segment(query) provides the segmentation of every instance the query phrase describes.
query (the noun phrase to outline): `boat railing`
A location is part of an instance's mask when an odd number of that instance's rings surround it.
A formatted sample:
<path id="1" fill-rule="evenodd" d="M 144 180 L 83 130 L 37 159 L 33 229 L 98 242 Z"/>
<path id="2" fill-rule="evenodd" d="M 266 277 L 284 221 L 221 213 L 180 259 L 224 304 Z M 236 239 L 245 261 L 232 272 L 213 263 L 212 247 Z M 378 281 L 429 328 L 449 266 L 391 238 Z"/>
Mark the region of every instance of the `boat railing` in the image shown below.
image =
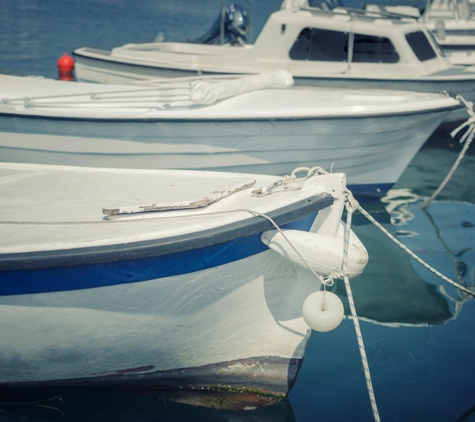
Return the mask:
<path id="1" fill-rule="evenodd" d="M 48 95 L 24 97 L 6 97 L 1 99 L 0 103 L 14 105 L 23 105 L 25 108 L 30 107 L 72 107 L 97 104 L 109 105 L 115 103 L 118 105 L 123 104 L 128 106 L 132 103 L 138 104 L 151 102 L 164 103 L 171 101 L 184 101 L 189 100 L 189 87 L 178 87 L 161 87 L 160 90 L 151 87 L 141 88 L 135 88 L 102 92 L 93 92 L 95 91 L 56 95 Z"/>
<path id="2" fill-rule="evenodd" d="M 89 91 L 85 89 L 80 92 L 51 95 L 4 97 L 0 99 L 0 104 L 28 107 L 73 107 L 108 106 L 116 108 L 138 106 L 160 108 L 181 107 L 193 105 L 210 105 L 217 101 L 252 91 L 272 88 L 283 89 L 292 86 L 294 82 L 290 72 L 280 69 L 270 72 L 252 75 L 225 75 L 221 76 L 207 75 L 177 78 L 159 79 L 143 81 L 141 85 L 126 87 L 119 89 L 109 89 L 102 91 Z"/>
<path id="3" fill-rule="evenodd" d="M 225 75 L 219 76 L 209 75 L 201 75 L 197 76 L 173 78 L 162 78 L 135 82 L 130 88 L 102 91 L 86 91 L 75 93 L 52 95 L 9 97 L 0 98 L 0 104 L 21 105 L 25 107 L 40 107 L 77 106 L 82 105 L 124 103 L 126 99 L 128 107 L 132 103 L 137 104 L 155 102 L 158 104 L 172 101 L 176 102 L 189 101 L 191 86 L 193 82 L 200 81 L 206 81 L 210 83 L 218 83 L 228 80 L 235 80 L 245 75 Z"/>
<path id="4" fill-rule="evenodd" d="M 341 15 L 349 15 L 351 18 L 356 19 L 360 18 L 363 19 L 373 19 L 408 20 L 414 22 L 418 20 L 415 17 L 410 15 L 399 13 L 391 12 L 380 10 L 377 11 L 353 8 L 343 7 L 339 7 L 335 9 L 331 10 L 327 10 L 316 7 L 303 7 L 299 9 L 308 11 L 314 14 L 318 14 L 330 16 Z"/>

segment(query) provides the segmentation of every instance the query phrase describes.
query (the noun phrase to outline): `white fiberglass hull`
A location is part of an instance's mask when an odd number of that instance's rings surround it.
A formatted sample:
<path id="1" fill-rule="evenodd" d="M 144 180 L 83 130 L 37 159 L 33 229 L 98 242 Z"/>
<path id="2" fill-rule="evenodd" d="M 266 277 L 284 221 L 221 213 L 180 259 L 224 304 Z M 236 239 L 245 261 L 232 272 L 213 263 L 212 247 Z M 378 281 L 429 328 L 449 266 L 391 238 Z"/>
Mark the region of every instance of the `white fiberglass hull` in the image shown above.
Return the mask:
<path id="1" fill-rule="evenodd" d="M 268 251 L 233 263 L 183 275 L 135 283 L 79 290 L 0 297 L 2 355 L 0 359 L 0 384 L 16 385 L 47 382 L 57 385 L 135 385 L 165 386 L 227 385 L 231 387 L 265 389 L 276 394 L 286 394 L 295 380 L 303 358 L 310 331 L 301 316 L 301 305 L 306 296 L 320 287 L 310 272 Z"/>
<path id="2" fill-rule="evenodd" d="M 0 245 L 0 388 L 51 386 L 78 386 L 97 385 L 251 390 L 279 396 L 286 395 L 297 377 L 310 331 L 302 318 L 302 303 L 309 295 L 321 288 L 321 277 L 334 275 L 343 260 L 343 226 L 341 222 L 346 187 L 344 174 L 327 174 L 319 168 L 281 188 L 279 178 L 270 176 L 181 171 L 111 169 L 0 163 L 0 224 L 2 231 Z M 367 252 L 353 233 L 348 243 L 348 276 L 352 278 L 362 273 L 368 259 Z M 284 252 L 289 245 L 276 236 L 276 225 L 287 234 L 300 253 L 298 259 Z"/>
<path id="3" fill-rule="evenodd" d="M 447 95 L 385 90 L 354 90 L 299 86 L 286 89 L 258 89 L 208 104 L 196 104 L 189 99 L 190 81 L 167 82 L 158 87 L 101 85 L 5 76 L 0 77 L 6 83 L 0 90 L 0 152 L 2 161 L 106 167 L 214 170 L 220 171 L 284 175 L 301 166 L 311 167 L 315 162 L 335 172 L 345 172 L 351 189 L 358 196 L 380 197 L 396 182 L 416 153 L 452 109 L 460 108 L 459 101 Z M 245 79 L 237 79 L 231 82 L 241 87 Z"/>
<path id="4" fill-rule="evenodd" d="M 222 171 L 283 175 L 300 166 L 308 166 L 315 162 L 321 163 L 322 167 L 338 172 L 343 170 L 347 175 L 349 185 L 356 195 L 380 197 L 396 182 L 420 148 L 441 122 L 448 112 L 353 119 L 349 118 L 260 121 L 217 122 L 96 122 L 64 120 L 17 118 L 11 119 L 0 117 L 0 123 L 3 133 L 0 140 L 2 161 L 106 167 L 216 170 Z M 21 133 L 14 130 L 19 121 L 24 128 Z"/>
<path id="5" fill-rule="evenodd" d="M 396 70 L 392 75 L 375 71 L 361 72 L 343 69 L 339 72 L 323 72 L 314 74 L 307 70 L 303 71 L 293 70 L 292 74 L 296 85 L 358 89 L 384 89 L 439 93 L 444 90 L 452 94 L 463 96 L 468 101 L 475 102 L 475 71 L 464 71 L 459 68 L 454 67 L 432 74 L 413 77 L 404 75 L 398 75 Z M 163 67 L 150 61 L 116 59 L 108 54 L 98 53 L 94 59 L 84 56 L 79 56 L 76 65 L 76 73 L 78 80 L 83 81 L 110 84 L 132 84 L 141 80 L 220 74 L 246 73 L 253 74 L 264 71 L 270 71 L 275 68 L 275 64 L 271 63 L 263 65 L 258 69 L 257 65 L 251 62 L 247 65 L 241 65 L 238 72 L 224 65 L 217 70 L 205 69 L 190 70 L 186 68 Z M 458 122 L 466 119 L 466 113 L 459 111 L 452 111 L 444 121 L 448 123 Z M 454 58 L 454 64 L 465 65 L 473 64 L 465 57 Z"/>
<path id="6" fill-rule="evenodd" d="M 400 80 L 394 79 L 378 79 L 351 77 L 352 78 L 329 78 L 325 77 L 319 78 L 310 78 L 306 77 L 300 78 L 295 78 L 296 85 L 312 86 L 336 88 L 363 89 L 402 90 L 420 92 L 441 92 L 445 91 L 453 95 L 460 95 L 467 101 L 475 102 L 475 74 L 473 80 L 450 80 L 433 78 L 421 79 L 404 79 Z M 467 119 L 467 114 L 464 108 L 450 112 L 444 120 L 445 123 L 452 125 Z M 467 71 L 474 72 L 475 68 L 467 68 Z"/>

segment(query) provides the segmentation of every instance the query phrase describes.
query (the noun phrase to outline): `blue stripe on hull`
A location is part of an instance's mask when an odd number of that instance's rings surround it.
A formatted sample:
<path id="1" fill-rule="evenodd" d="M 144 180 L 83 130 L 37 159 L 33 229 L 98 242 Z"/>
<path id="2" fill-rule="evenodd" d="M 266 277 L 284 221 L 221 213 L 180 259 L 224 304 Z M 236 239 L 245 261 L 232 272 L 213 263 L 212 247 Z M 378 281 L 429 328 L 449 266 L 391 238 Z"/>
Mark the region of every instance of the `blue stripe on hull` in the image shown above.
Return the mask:
<path id="1" fill-rule="evenodd" d="M 39 269 L 6 271 L 0 272 L 0 296 L 77 290 L 121 284 L 132 283 L 184 274 L 219 266 L 257 254 L 269 249 L 260 241 L 260 233 L 197 249 L 155 257 L 84 265 L 45 268 Z M 308 231 L 318 213 L 314 213 L 298 220 L 282 226 L 284 228 Z"/>

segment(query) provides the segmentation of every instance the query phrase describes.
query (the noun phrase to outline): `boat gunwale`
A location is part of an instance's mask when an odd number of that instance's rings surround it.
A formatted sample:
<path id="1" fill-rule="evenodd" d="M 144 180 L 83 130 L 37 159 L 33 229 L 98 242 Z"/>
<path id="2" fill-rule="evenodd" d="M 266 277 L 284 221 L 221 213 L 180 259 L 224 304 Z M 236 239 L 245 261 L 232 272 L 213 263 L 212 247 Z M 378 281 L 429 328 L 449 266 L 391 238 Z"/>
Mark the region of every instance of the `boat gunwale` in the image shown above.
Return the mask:
<path id="1" fill-rule="evenodd" d="M 461 70 L 460 74 L 448 75 L 440 75 L 440 71 L 435 72 L 423 75 L 418 75 L 416 79 L 410 75 L 406 77 L 398 77 L 398 75 L 388 75 L 384 72 L 382 76 L 377 73 L 367 77 L 352 74 L 338 73 L 327 73 L 314 76 L 311 72 L 307 74 L 292 75 L 294 79 L 314 79 L 318 80 L 327 79 L 346 79 L 358 81 L 359 80 L 375 80 L 382 81 L 387 80 L 397 82 L 403 81 L 432 82 L 445 82 L 458 81 L 475 82 L 475 73 L 466 73 L 466 66 L 454 65 L 450 69 L 457 68 Z M 110 59 L 110 55 L 105 55 L 103 58 L 77 54 L 75 49 L 74 55 L 89 60 L 101 62 L 109 62 L 113 64 L 119 64 L 136 68 L 141 67 L 151 69 L 161 69 L 184 72 L 200 75 L 219 75 L 223 74 L 228 75 L 256 75 L 267 71 L 263 67 L 257 70 L 243 69 L 232 71 L 225 67 L 218 69 L 214 69 L 209 66 L 203 65 L 198 68 L 189 66 L 185 66 L 177 67 L 169 63 L 157 63 L 156 65 L 142 62 L 136 58 L 125 58 L 119 57 Z M 86 66 L 88 65 L 77 61 L 76 66 Z M 132 78 L 135 80 L 148 80 L 145 74 L 143 79 Z M 98 68 L 106 70 L 108 68 Z M 315 61 L 316 64 L 321 62 Z"/>
<path id="2" fill-rule="evenodd" d="M 7 118 L 12 117 L 26 119 L 43 119 L 60 121 L 89 122 L 118 123 L 116 122 L 127 123 L 139 122 L 148 123 L 186 122 L 190 123 L 208 122 L 248 122 L 271 121 L 275 122 L 284 121 L 300 121 L 334 119 L 350 119 L 371 118 L 402 117 L 412 115 L 428 114 L 449 112 L 454 110 L 463 109 L 465 106 L 459 102 L 458 104 L 434 107 L 435 108 L 421 108 L 418 110 L 382 110 L 378 111 L 374 110 L 347 110 L 333 114 L 312 114 L 307 112 L 303 115 L 302 110 L 298 110 L 295 115 L 291 115 L 283 109 L 276 113 L 271 112 L 267 115 L 257 116 L 253 114 L 254 110 L 243 112 L 241 116 L 234 116 L 228 113 L 234 110 L 224 110 L 221 114 L 214 111 L 215 115 L 208 115 L 184 117 L 174 117 L 169 115 L 162 117 L 129 117 L 113 116 L 109 117 L 91 116 L 61 116 L 46 114 L 26 114 L 21 110 L 16 113 L 0 111 L 0 118 L 4 117 Z M 161 110 L 157 109 L 156 112 L 165 114 L 169 112 L 177 112 L 183 110 Z M 101 110 L 100 108 L 84 108 L 79 108 L 81 111 L 86 110 L 90 112 Z M 193 115 L 193 110 L 185 110 Z M 427 100 L 428 106 L 430 106 L 430 101 Z M 78 110 L 72 107 L 71 110 Z M 55 107 L 50 109 L 54 111 Z"/>
<path id="3" fill-rule="evenodd" d="M 65 267 L 100 264 L 109 262 L 128 261 L 139 259 L 164 256 L 191 251 L 232 241 L 237 239 L 259 234 L 274 227 L 269 220 L 261 216 L 254 216 L 250 218 L 240 220 L 226 225 L 165 238 L 87 247 L 55 250 L 23 252 L 0 254 L 0 271 L 10 271 L 42 269 L 56 267 Z M 313 194 L 313 195 L 265 214 L 272 219 L 278 226 L 285 226 L 297 220 L 313 215 L 319 211 L 332 205 L 335 200 L 330 193 Z M 123 220 L 124 223 L 130 223 L 134 220 Z M 264 249 L 269 249 L 264 244 Z"/>

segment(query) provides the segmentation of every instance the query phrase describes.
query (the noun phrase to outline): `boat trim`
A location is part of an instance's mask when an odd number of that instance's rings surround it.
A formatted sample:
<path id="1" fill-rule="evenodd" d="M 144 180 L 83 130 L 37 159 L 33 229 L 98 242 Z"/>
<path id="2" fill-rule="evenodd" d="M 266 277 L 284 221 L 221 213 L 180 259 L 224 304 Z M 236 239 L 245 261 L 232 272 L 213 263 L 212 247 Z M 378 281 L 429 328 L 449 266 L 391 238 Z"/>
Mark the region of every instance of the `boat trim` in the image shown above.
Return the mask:
<path id="1" fill-rule="evenodd" d="M 0 256 L 0 269 L 1 273 L 0 296 L 83 289 L 136 282 L 167 277 L 203 270 L 232 262 L 266 251 L 268 247 L 261 242 L 260 236 L 263 231 L 274 228 L 270 221 L 260 216 L 254 216 L 248 219 L 220 227 L 162 239 L 85 248 L 6 254 Z M 333 204 L 333 197 L 329 194 L 324 193 L 303 200 L 267 214 L 277 224 L 283 228 L 309 231 L 318 211 Z M 188 265 L 183 266 L 184 259 Z"/>
<path id="2" fill-rule="evenodd" d="M 203 115 L 199 117 L 172 117 L 168 116 L 160 117 L 129 118 L 123 117 L 93 117 L 56 116 L 45 114 L 24 114 L 5 112 L 0 112 L 0 118 L 11 117 L 26 119 L 45 119 L 59 121 L 64 120 L 78 122 L 120 122 L 124 123 L 139 122 L 151 123 L 182 122 L 194 123 L 197 122 L 231 121 L 235 122 L 246 121 L 268 121 L 270 117 L 274 121 L 303 121 L 308 120 L 339 119 L 343 117 L 350 119 L 358 119 L 362 116 L 369 118 L 374 117 L 383 117 L 388 115 L 403 116 L 451 111 L 464 108 L 464 104 L 456 104 L 410 111 L 403 110 L 399 111 L 390 110 L 384 111 L 362 111 L 356 112 L 352 115 L 342 114 L 311 114 L 300 116 L 284 115 L 278 112 L 263 116 L 235 116 L 225 113 L 220 116 Z M 163 111 L 164 114 L 168 111 Z"/>

